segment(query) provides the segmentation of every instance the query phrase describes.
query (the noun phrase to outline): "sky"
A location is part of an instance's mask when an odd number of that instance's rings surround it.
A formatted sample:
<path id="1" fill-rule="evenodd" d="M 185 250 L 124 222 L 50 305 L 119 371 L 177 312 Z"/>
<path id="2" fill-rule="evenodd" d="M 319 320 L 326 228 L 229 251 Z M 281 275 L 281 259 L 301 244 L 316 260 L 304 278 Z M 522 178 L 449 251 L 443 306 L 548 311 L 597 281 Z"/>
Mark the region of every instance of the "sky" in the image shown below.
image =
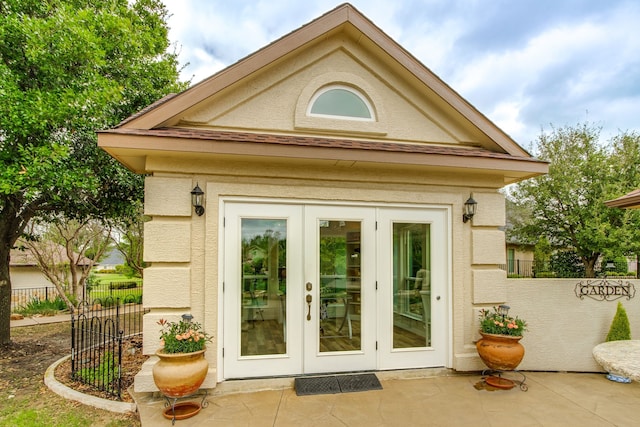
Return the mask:
<path id="1" fill-rule="evenodd" d="M 349 2 L 522 146 L 529 149 L 542 132 L 550 132 L 552 128 L 588 123 L 601 128 L 601 139 L 606 140 L 625 131 L 640 131 L 640 0 L 353 0 Z M 170 29 L 169 35 L 183 68 L 181 77 L 195 84 L 343 3 L 337 0 L 163 0 L 171 15 L 168 21 Z"/>

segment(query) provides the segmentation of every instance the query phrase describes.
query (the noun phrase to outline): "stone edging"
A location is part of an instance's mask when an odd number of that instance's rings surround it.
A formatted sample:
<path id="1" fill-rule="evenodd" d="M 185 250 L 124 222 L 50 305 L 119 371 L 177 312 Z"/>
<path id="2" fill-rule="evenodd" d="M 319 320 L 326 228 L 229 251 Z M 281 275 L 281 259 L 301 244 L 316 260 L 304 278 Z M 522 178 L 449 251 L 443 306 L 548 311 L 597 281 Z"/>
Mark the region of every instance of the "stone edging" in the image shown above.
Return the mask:
<path id="1" fill-rule="evenodd" d="M 70 388 L 56 380 L 54 375 L 56 367 L 72 356 L 68 355 L 58 360 L 48 367 L 45 373 L 44 378 L 45 385 L 53 392 L 66 399 L 71 400 L 100 409 L 118 413 L 123 413 L 136 412 L 138 406 L 134 403 L 119 402 L 84 394 Z"/>

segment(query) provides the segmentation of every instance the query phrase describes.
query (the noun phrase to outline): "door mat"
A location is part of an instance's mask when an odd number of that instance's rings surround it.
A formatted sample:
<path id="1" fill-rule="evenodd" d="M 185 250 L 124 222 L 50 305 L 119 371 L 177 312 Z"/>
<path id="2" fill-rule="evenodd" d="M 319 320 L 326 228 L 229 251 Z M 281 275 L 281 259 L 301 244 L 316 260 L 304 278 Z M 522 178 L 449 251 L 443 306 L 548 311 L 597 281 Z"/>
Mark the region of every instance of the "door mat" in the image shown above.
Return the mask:
<path id="1" fill-rule="evenodd" d="M 311 377 L 296 378 L 294 382 L 295 391 L 298 396 L 309 395 L 330 394 L 376 390 L 381 390 L 382 386 L 375 374 L 368 374 L 347 375 L 333 376 Z"/>

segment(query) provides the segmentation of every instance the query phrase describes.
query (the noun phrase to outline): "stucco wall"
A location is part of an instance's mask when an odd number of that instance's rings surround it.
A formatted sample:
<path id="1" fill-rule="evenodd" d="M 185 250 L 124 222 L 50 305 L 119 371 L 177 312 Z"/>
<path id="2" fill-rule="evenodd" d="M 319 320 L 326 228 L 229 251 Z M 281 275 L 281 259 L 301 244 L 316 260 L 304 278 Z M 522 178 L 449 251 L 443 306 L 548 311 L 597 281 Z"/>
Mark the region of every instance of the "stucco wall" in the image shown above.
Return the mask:
<path id="1" fill-rule="evenodd" d="M 11 283 L 12 289 L 38 288 L 43 287 L 51 287 L 54 285 L 49 281 L 46 278 L 38 268 L 34 266 L 27 266 L 25 267 L 11 267 L 10 270 Z"/>
<path id="2" fill-rule="evenodd" d="M 424 98 L 424 87 L 417 91 L 412 85 L 413 79 L 386 64 L 361 45 L 342 37 L 330 37 L 314 48 L 299 52 L 294 56 L 253 76 L 251 81 L 212 97 L 182 118 L 184 123 L 235 129 L 239 128 L 296 131 L 303 129 L 322 129 L 333 133 L 345 131 L 386 137 L 389 141 L 429 141 L 450 144 L 484 140 L 488 138 L 466 121 L 453 119 L 445 113 L 451 109 L 439 97 Z M 308 101 L 317 89 L 328 83 L 336 82 L 351 85 L 359 89 L 369 97 L 376 110 L 377 122 L 346 122 L 342 120 L 312 119 L 305 114 Z"/>
<path id="3" fill-rule="evenodd" d="M 521 342 L 526 348 L 525 356 L 519 368 L 524 370 L 561 371 L 592 371 L 599 372 L 603 369 L 592 358 L 592 350 L 594 346 L 604 341 L 615 313 L 618 301 L 623 303 L 631 324 L 632 339 L 640 339 L 640 299 L 638 295 L 629 300 L 623 298 L 616 301 L 597 301 L 586 297 L 580 300 L 575 293 L 575 286 L 582 279 L 508 279 L 506 282 L 507 304 L 511 307 L 510 314 L 517 315 L 528 322 L 528 330 Z M 633 283 L 637 291 L 640 289 L 640 280 L 623 280 Z"/>
<path id="4" fill-rule="evenodd" d="M 304 168 L 271 164 L 258 168 L 248 163 L 182 163 L 176 159 L 152 159 L 155 168 L 166 171 L 146 180 L 146 214 L 153 218 L 145 226 L 145 260 L 151 264 L 144 274 L 144 305 L 152 310 L 144 319 L 144 352 L 151 355 L 158 347 L 156 322 L 162 318 L 176 320 L 182 313 L 189 312 L 215 337 L 209 349 L 219 349 L 220 315 L 222 307 L 218 301 L 220 285 L 219 268 L 219 250 L 220 200 L 225 197 L 272 198 L 294 200 L 344 201 L 356 203 L 443 205 L 451 207 L 451 251 L 452 265 L 449 301 L 450 312 L 445 326 L 450 342 L 447 365 L 461 371 L 476 367 L 475 339 L 472 306 L 476 304 L 502 303 L 506 300 L 504 285 L 505 273 L 496 266 L 505 262 L 504 234 L 496 228 L 504 224 L 504 197 L 497 192 L 498 184 L 490 177 L 477 178 L 472 188 L 465 179 L 455 175 L 430 175 L 414 176 L 408 171 L 391 173 L 380 170 L 376 174 L 369 169 L 338 167 L 324 168 L 317 166 Z M 205 215 L 199 217 L 191 212 L 189 193 L 197 181 L 205 193 Z M 471 193 L 478 202 L 478 212 L 472 222 L 462 224 L 463 203 Z M 174 168 L 181 171 L 198 168 L 201 173 L 188 177 L 167 171 Z M 214 371 L 220 353 L 209 351 L 206 355 Z M 220 175 L 202 173 L 209 169 L 217 171 Z"/>

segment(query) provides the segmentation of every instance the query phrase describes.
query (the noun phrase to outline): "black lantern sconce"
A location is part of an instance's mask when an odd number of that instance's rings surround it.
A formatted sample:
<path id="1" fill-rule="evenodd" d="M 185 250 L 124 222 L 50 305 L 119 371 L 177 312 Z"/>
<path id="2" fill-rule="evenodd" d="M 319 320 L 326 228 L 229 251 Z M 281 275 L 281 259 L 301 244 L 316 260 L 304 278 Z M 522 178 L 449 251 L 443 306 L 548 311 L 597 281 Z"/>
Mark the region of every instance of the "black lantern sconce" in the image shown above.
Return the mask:
<path id="1" fill-rule="evenodd" d="M 507 305 L 502 304 L 498 306 L 497 313 L 502 316 L 502 317 L 504 323 L 505 318 L 508 314 L 510 307 Z"/>
<path id="2" fill-rule="evenodd" d="M 476 213 L 477 203 L 474 199 L 470 196 L 467 200 L 464 205 L 463 222 L 464 223 L 465 223 L 472 219 Z"/>
<path id="3" fill-rule="evenodd" d="M 196 214 L 201 217 L 204 214 L 205 210 L 203 206 L 203 197 L 204 193 L 197 183 L 196 186 L 191 192 L 191 197 L 193 207 L 194 206 Z"/>
<path id="4" fill-rule="evenodd" d="M 181 316 L 183 321 L 183 322 L 187 323 L 191 323 L 192 319 L 193 321 L 193 317 L 190 313 L 186 313 Z"/>

